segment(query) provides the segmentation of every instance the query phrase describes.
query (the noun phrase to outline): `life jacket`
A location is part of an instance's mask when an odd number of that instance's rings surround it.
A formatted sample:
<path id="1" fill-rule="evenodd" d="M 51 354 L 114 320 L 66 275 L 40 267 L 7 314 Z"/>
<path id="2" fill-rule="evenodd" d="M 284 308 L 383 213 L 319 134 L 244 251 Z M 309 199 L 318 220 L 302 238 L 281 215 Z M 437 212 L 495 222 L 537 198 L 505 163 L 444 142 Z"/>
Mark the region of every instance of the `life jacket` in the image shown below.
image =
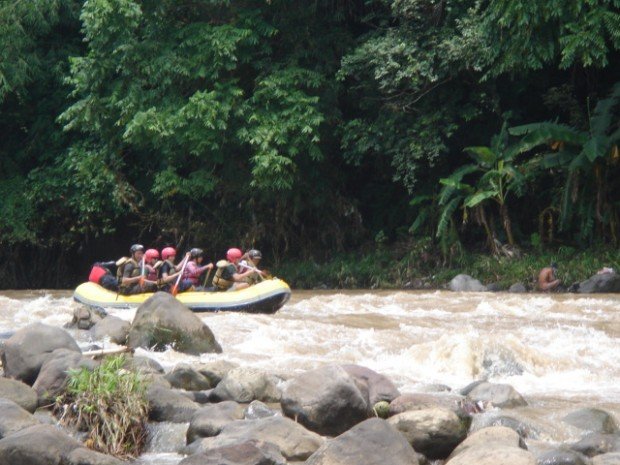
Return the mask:
<path id="1" fill-rule="evenodd" d="M 119 283 L 122 279 L 124 270 L 126 263 L 131 259 L 128 257 L 122 257 L 116 261 L 117 268 L 116 275 L 116 276 L 119 281 Z"/>
<path id="2" fill-rule="evenodd" d="M 244 281 L 248 283 L 249 285 L 253 285 L 257 283 L 259 280 L 259 276 L 257 272 L 253 272 L 244 278 Z M 251 261 L 247 261 L 243 260 L 244 261 L 240 261 L 240 267 L 242 272 L 244 272 L 251 269 L 247 267 L 256 268 L 256 266 Z"/>
<path id="3" fill-rule="evenodd" d="M 126 289 L 132 287 L 134 284 L 127 286 L 122 285 L 122 280 L 125 268 L 129 263 L 133 264 L 133 269 L 131 275 L 128 277 L 132 278 L 135 277 L 140 276 L 141 272 L 141 268 L 139 264 L 132 258 L 130 258 L 118 267 L 121 271 L 119 281 L 121 289 Z M 117 275 L 119 274 L 117 270 Z"/>
<path id="4" fill-rule="evenodd" d="M 92 268 L 88 279 L 89 281 L 94 283 L 99 284 L 102 277 L 110 272 L 109 271 L 109 270 L 97 264 L 95 264 Z"/>
<path id="5" fill-rule="evenodd" d="M 163 262 L 161 262 L 161 266 L 158 269 L 158 273 L 160 278 L 164 278 L 163 277 L 162 273 L 164 268 L 163 264 L 168 264 L 168 275 L 174 274 L 176 272 L 175 265 L 173 261 L 169 259 L 167 259 Z"/>
<path id="6" fill-rule="evenodd" d="M 190 261 L 186 266 L 183 272 L 182 280 L 189 280 L 194 285 L 199 284 L 200 280 L 200 275 L 203 273 L 200 270 L 201 267 L 194 261 Z M 191 262 L 193 265 L 191 268 L 189 265 Z"/>
<path id="7" fill-rule="evenodd" d="M 235 281 L 223 278 L 223 273 L 225 269 L 229 266 L 234 264 L 225 260 L 221 260 L 216 263 L 217 269 L 214 276 L 212 284 L 220 290 L 226 290 L 233 286 L 234 282 Z"/>

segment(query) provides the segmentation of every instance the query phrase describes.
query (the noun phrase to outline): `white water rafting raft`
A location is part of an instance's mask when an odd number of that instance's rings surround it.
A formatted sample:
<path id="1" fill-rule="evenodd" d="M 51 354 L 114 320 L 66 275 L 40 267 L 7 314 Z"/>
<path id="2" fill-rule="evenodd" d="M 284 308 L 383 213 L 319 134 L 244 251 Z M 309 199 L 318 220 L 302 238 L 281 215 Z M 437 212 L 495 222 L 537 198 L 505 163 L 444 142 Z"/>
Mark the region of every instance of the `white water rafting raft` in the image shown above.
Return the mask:
<path id="1" fill-rule="evenodd" d="M 291 291 L 287 283 L 277 278 L 265 280 L 248 288 L 236 291 L 226 292 L 214 292 L 192 291 L 180 293 L 175 297 L 190 309 L 196 312 L 223 311 L 232 311 L 252 313 L 263 313 L 270 314 L 274 313 L 288 301 L 291 295 Z M 73 296 L 76 301 L 89 306 L 108 308 L 130 308 L 137 307 L 154 294 L 152 293 L 145 293 L 133 295 L 121 295 L 106 289 L 99 285 L 91 282 L 86 282 L 76 288 Z"/>

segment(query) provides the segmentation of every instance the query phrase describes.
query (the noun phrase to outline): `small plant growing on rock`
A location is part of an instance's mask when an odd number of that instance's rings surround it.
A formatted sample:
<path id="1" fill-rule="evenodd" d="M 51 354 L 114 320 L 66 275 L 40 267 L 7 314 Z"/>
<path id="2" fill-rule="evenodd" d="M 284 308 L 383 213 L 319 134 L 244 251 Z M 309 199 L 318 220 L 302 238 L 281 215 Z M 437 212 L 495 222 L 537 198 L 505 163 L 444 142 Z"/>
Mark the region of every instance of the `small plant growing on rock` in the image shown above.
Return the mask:
<path id="1" fill-rule="evenodd" d="M 126 359 L 123 355 L 105 358 L 95 370 L 82 369 L 70 370 L 66 392 L 56 400 L 55 410 L 62 424 L 76 427 L 80 430 L 89 432 L 87 445 L 93 449 L 122 458 L 129 458 L 139 455 L 144 445 L 146 437 L 145 425 L 148 414 L 148 403 L 146 399 L 146 385 L 138 373 L 126 369 Z"/>

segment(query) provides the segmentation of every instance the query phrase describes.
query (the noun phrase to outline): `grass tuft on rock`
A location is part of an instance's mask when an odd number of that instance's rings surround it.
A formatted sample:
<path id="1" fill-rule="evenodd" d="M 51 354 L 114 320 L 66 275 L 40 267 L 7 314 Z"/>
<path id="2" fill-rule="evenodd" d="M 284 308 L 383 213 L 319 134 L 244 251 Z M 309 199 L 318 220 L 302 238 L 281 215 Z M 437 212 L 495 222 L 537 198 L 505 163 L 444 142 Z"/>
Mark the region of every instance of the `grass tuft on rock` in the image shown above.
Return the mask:
<path id="1" fill-rule="evenodd" d="M 76 427 L 80 430 L 89 432 L 86 443 L 92 449 L 121 458 L 129 458 L 138 456 L 144 447 L 146 436 L 146 421 L 148 417 L 148 402 L 146 398 L 146 385 L 139 374 L 126 368 L 126 357 L 122 355 L 106 357 L 97 368 L 91 371 L 85 368 L 70 370 L 66 392 L 56 400 L 55 410 L 62 424 Z"/>

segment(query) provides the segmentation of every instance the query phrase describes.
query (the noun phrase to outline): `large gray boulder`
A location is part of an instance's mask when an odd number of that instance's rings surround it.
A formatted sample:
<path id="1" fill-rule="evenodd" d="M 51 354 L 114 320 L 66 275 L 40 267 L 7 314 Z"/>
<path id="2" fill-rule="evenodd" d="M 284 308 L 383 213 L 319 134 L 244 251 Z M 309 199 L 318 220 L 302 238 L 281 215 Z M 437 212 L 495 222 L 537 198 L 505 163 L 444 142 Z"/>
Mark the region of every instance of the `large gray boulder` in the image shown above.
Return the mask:
<path id="1" fill-rule="evenodd" d="M 90 328 L 90 332 L 93 339 L 97 341 L 103 340 L 107 337 L 112 342 L 116 344 L 122 345 L 126 344 L 128 334 L 131 327 L 131 324 L 127 321 L 117 317 L 109 315 L 97 322 L 94 326 Z"/>
<path id="2" fill-rule="evenodd" d="M 369 405 L 374 406 L 377 402 L 384 401 L 390 402 L 399 396 L 400 393 L 394 384 L 387 377 L 376 372 L 366 367 L 352 364 L 340 365 L 354 380 L 362 390 L 368 392 Z"/>
<path id="3" fill-rule="evenodd" d="M 616 293 L 620 292 L 620 274 L 614 273 L 610 273 L 598 274 L 593 276 L 585 281 L 581 282 L 578 287 L 577 292 L 582 293 Z"/>
<path id="4" fill-rule="evenodd" d="M 307 371 L 291 379 L 286 383 L 282 394 L 281 405 L 283 413 L 287 416 L 294 419 L 309 429 L 323 435 L 338 435 L 360 422 L 368 418 L 370 414 L 370 407 L 368 401 L 368 392 L 362 392 L 359 386 L 341 366 L 329 365 L 313 370 Z"/>
<path id="5" fill-rule="evenodd" d="M 504 413 L 492 410 L 488 412 L 483 412 L 473 416 L 473 420 L 470 427 L 470 433 L 478 431 L 482 429 L 494 426 L 503 426 L 514 430 L 523 438 L 537 438 L 539 435 L 537 428 L 518 419 Z"/>
<path id="6" fill-rule="evenodd" d="M 451 291 L 458 292 L 484 292 L 488 290 L 480 281 L 468 275 L 464 274 L 459 274 L 452 279 L 449 283 L 448 286 Z"/>
<path id="7" fill-rule="evenodd" d="M 213 387 L 208 379 L 198 371 L 193 369 L 192 367 L 186 364 L 180 364 L 175 366 L 173 370 L 165 375 L 165 377 L 170 383 L 172 387 L 189 391 L 198 391 L 207 390 Z"/>
<path id="8" fill-rule="evenodd" d="M 513 284 L 509 287 L 508 292 L 513 293 L 523 293 L 527 292 L 527 290 L 526 286 L 522 283 L 517 283 Z"/>
<path id="9" fill-rule="evenodd" d="M 611 453 L 607 453 L 595 456 L 592 460 L 592 465 L 620 465 L 620 452 L 613 452 Z"/>
<path id="10" fill-rule="evenodd" d="M 127 343 L 130 347 L 135 348 L 139 347 L 158 350 L 164 350 L 171 346 L 177 351 L 191 354 L 212 353 L 221 353 L 222 349 L 209 328 L 191 311 L 171 295 L 164 292 L 157 292 L 138 308 L 129 332 Z"/>
<path id="11" fill-rule="evenodd" d="M 82 447 L 82 444 L 62 432 L 54 426 L 41 424 L 28 427 L 12 434 L 0 440 L 0 465 L 62 465 L 66 463 L 65 458 L 75 449 Z"/>
<path id="12" fill-rule="evenodd" d="M 0 398 L 0 439 L 1 439 L 23 429 L 39 424 L 39 421 L 29 412 L 25 410 L 13 401 L 4 398 Z"/>
<path id="13" fill-rule="evenodd" d="M 571 449 L 581 453 L 589 457 L 593 457 L 597 455 L 613 452 L 620 452 L 620 434 L 589 433 L 580 440 L 570 446 Z"/>
<path id="14" fill-rule="evenodd" d="M 452 453 L 445 465 L 495 465 L 499 464 L 506 465 L 536 465 L 536 459 L 529 451 L 525 450 L 525 446 L 521 438 L 514 430 L 500 426 L 496 426 L 480 430 L 467 437 Z"/>
<path id="15" fill-rule="evenodd" d="M 234 421 L 244 419 L 244 407 L 236 402 L 232 401 L 225 401 L 219 403 L 203 407 L 195 411 L 191 417 L 189 426 L 186 436 L 188 445 L 200 437 L 209 437 L 216 436 L 222 431 L 223 427 Z"/>
<path id="16" fill-rule="evenodd" d="M 468 417 L 462 406 L 471 401 L 464 396 L 450 392 L 437 392 L 435 393 L 405 393 L 394 399 L 390 404 L 389 415 L 392 416 L 411 410 L 422 410 L 430 408 L 439 407 L 450 409 L 460 417 Z"/>
<path id="17" fill-rule="evenodd" d="M 280 391 L 277 386 L 278 379 L 261 370 L 247 367 L 240 367 L 234 369 L 227 373 L 224 377 L 217 385 L 211 395 L 215 401 L 232 400 L 237 402 L 248 403 L 254 400 L 258 400 L 266 402 L 279 402 L 281 396 Z"/>
<path id="18" fill-rule="evenodd" d="M 329 440 L 306 461 L 304 465 L 417 465 L 419 462 L 417 454 L 401 434 L 386 421 L 378 418 L 373 418 L 360 423 L 336 438 Z"/>
<path id="19" fill-rule="evenodd" d="M 298 423 L 283 417 L 271 417 L 257 420 L 239 420 L 225 425 L 217 436 L 200 439 L 187 446 L 182 452 L 191 454 L 204 453 L 217 448 L 241 444 L 251 440 L 255 440 L 274 444 L 278 447 L 281 454 L 289 461 L 304 461 L 317 450 L 325 440 L 317 434 L 307 430 Z"/>
<path id="20" fill-rule="evenodd" d="M 63 329 L 39 323 L 35 323 L 19 330 L 15 334 L 5 341 L 1 357 L 2 363 L 6 377 L 20 380 L 30 385 L 34 383 L 44 362 L 48 359 L 54 350 L 62 348 L 81 353 L 80 349 L 72 337 Z"/>
<path id="21" fill-rule="evenodd" d="M 209 380 L 211 386 L 215 387 L 226 375 L 228 373 L 239 366 L 238 364 L 225 360 L 218 359 L 201 364 L 196 367 L 199 372 Z"/>
<path id="22" fill-rule="evenodd" d="M 147 398 L 149 405 L 149 419 L 153 421 L 180 423 L 184 423 L 190 421 L 195 411 L 199 409 L 199 405 L 181 393 L 167 388 L 159 384 L 153 383 L 147 389 Z"/>
<path id="23" fill-rule="evenodd" d="M 250 440 L 245 442 L 238 444 L 216 448 L 209 450 L 208 454 L 197 454 L 189 457 L 181 461 L 178 465 L 286 465 L 287 462 L 274 444 L 254 440 Z"/>
<path id="24" fill-rule="evenodd" d="M 0 398 L 8 399 L 14 402 L 21 407 L 31 413 L 35 411 L 38 406 L 38 397 L 36 391 L 31 387 L 20 381 L 7 378 L 0 377 Z"/>
<path id="25" fill-rule="evenodd" d="M 564 449 L 555 449 L 553 450 L 547 451 L 537 456 L 537 465 L 590 465 L 589 459 L 585 456 L 575 451 Z"/>
<path id="26" fill-rule="evenodd" d="M 468 392 L 467 396 L 472 400 L 490 404 L 496 407 L 503 408 L 511 408 L 528 405 L 527 403 L 519 393 L 511 386 L 507 384 L 499 384 L 484 382 L 478 384 Z"/>
<path id="27" fill-rule="evenodd" d="M 423 454 L 430 459 L 446 459 L 457 445 L 465 439 L 468 429 L 468 422 L 461 419 L 452 411 L 445 408 L 436 407 L 422 410 L 410 410 L 389 418 L 388 423 L 395 427 L 407 440 L 416 451 Z"/>
<path id="28" fill-rule="evenodd" d="M 607 412 L 599 409 L 591 408 L 583 408 L 572 412 L 565 416 L 562 421 L 582 430 L 598 433 L 609 434 L 617 433 L 619 431 L 618 426 L 614 418 Z"/>
<path id="29" fill-rule="evenodd" d="M 63 348 L 54 350 L 50 356 L 43 364 L 35 382 L 33 388 L 37 393 L 41 405 L 48 403 L 53 402 L 57 395 L 62 393 L 66 385 L 69 370 L 82 368 L 83 367 L 92 370 L 99 364 L 88 357 L 83 357 L 81 353 L 68 350 Z"/>
<path id="30" fill-rule="evenodd" d="M 127 462 L 122 461 L 112 456 L 103 454 L 84 447 L 80 447 L 73 450 L 67 454 L 61 465 L 127 465 Z"/>

